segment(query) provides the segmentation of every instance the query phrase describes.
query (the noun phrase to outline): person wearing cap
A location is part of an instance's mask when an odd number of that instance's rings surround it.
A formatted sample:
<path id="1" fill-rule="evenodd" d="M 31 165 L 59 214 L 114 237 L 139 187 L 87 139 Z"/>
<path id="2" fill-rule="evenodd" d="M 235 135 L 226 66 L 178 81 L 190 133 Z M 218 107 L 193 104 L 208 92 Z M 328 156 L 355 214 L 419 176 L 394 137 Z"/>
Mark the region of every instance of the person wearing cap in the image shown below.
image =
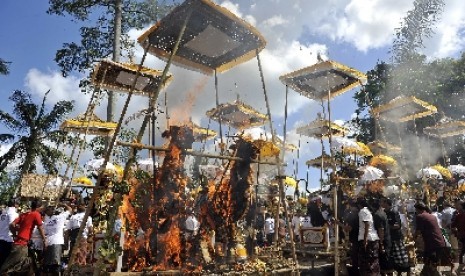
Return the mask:
<path id="1" fill-rule="evenodd" d="M 62 203 L 57 206 L 59 207 L 63 207 L 67 210 L 60 213 L 54 206 L 48 206 L 45 210 L 44 225 L 45 233 L 47 240 L 47 245 L 44 249 L 43 256 L 43 267 L 44 275 L 59 275 L 61 270 L 61 264 L 63 252 L 65 224 L 67 219 L 71 215 L 72 208 L 66 204 Z"/>
<path id="2" fill-rule="evenodd" d="M 425 276 L 435 272 L 438 265 L 445 263 L 452 265 L 449 254 L 447 254 L 447 250 L 445 240 L 440 227 L 439 226 L 436 217 L 430 214 L 429 209 L 423 202 L 419 201 L 414 205 L 416 212 L 416 221 L 415 240 L 420 235 L 422 236 L 424 243 L 424 250 L 423 254 L 425 267 L 422 272 Z"/>
<path id="3" fill-rule="evenodd" d="M 13 245 L 13 238 L 12 234 L 10 230 L 10 224 L 19 216 L 16 210 L 16 202 L 13 200 L 9 200 L 5 209 L 1 211 L 0 218 L 0 267 L 6 259 L 10 252 Z"/>
<path id="4" fill-rule="evenodd" d="M 42 238 L 45 247 L 47 243 L 44 230 L 42 224 L 41 214 L 38 210 L 41 204 L 37 201 L 33 201 L 31 204 L 31 211 L 23 213 L 10 224 L 10 228 L 14 242 L 10 253 L 0 268 L 0 275 L 11 275 L 15 273 L 23 273 L 20 275 L 31 275 L 34 273 L 28 253 L 28 246 L 34 227 L 37 227 Z"/>

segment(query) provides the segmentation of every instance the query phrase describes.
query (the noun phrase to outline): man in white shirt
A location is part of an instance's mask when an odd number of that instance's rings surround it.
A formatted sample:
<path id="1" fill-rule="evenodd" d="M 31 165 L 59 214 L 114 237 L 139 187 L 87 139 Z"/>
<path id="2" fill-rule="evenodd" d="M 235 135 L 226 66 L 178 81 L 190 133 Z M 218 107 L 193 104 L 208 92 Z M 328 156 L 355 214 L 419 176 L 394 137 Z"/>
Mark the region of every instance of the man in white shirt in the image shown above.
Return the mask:
<path id="1" fill-rule="evenodd" d="M 44 250 L 43 263 L 43 269 L 46 275 L 60 275 L 61 267 L 61 261 L 63 252 L 64 238 L 65 224 L 67 219 L 70 215 L 72 210 L 68 205 L 64 204 L 59 204 L 60 207 L 65 207 L 66 211 L 59 213 L 54 206 L 49 206 L 45 209 L 44 226 L 45 234 L 47 242 L 47 246 Z"/>
<path id="2" fill-rule="evenodd" d="M 299 208 L 294 215 L 291 222 L 294 233 L 294 239 L 296 242 L 300 242 L 300 232 L 303 219 L 302 214 L 302 212 Z"/>
<path id="3" fill-rule="evenodd" d="M 187 216 L 185 224 L 187 235 L 189 237 L 193 237 L 197 235 L 200 227 L 200 223 L 199 222 L 195 216 L 192 210 L 188 210 L 187 212 L 188 214 L 188 218 Z"/>
<path id="4" fill-rule="evenodd" d="M 265 228 L 264 230 L 266 238 L 267 244 L 269 246 L 271 245 L 273 241 L 273 237 L 275 232 L 275 222 L 270 213 L 267 213 L 265 216 Z"/>
<path id="5" fill-rule="evenodd" d="M 9 254 L 11 250 L 13 243 L 13 239 L 12 234 L 9 227 L 12 222 L 19 216 L 16 210 L 15 201 L 11 200 L 7 203 L 7 207 L 1 212 L 0 217 L 0 268 L 3 263 Z"/>
<path id="6" fill-rule="evenodd" d="M 360 210 L 358 214 L 359 216 L 359 231 L 358 238 L 359 244 L 358 248 L 359 252 L 359 256 L 358 260 L 359 266 L 359 270 L 361 275 L 380 275 L 379 254 L 379 237 L 374 227 L 374 221 L 373 216 L 371 212 L 368 208 L 368 205 L 365 198 L 357 198 L 357 205 Z"/>
<path id="7" fill-rule="evenodd" d="M 71 215 L 68 223 L 67 228 L 69 232 L 70 248 L 70 257 L 73 250 L 78 250 L 76 253 L 77 258 L 75 259 L 77 264 L 82 265 L 86 265 L 87 251 L 87 241 L 88 237 L 93 235 L 92 217 L 88 216 L 86 223 L 83 230 L 79 245 L 76 246 L 79 230 L 82 223 L 85 215 L 86 207 L 83 203 L 77 206 L 77 210 L 76 214 Z"/>

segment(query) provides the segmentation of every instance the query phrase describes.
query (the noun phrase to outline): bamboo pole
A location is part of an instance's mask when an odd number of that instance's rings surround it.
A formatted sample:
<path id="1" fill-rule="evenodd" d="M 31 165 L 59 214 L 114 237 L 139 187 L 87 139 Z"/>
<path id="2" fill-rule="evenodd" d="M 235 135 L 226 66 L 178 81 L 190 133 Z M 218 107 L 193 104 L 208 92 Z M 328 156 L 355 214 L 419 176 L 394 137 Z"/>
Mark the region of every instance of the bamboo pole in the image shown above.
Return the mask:
<path id="1" fill-rule="evenodd" d="M 272 143 L 277 145 L 277 141 L 273 126 L 273 122 L 271 116 L 271 109 L 269 103 L 268 96 L 265 83 L 264 76 L 261 64 L 261 62 L 258 50 L 256 50 L 256 56 L 258 64 L 265 101 L 270 127 L 270 131 L 272 135 Z M 279 177 L 279 190 L 280 194 L 279 199 L 279 203 L 284 202 L 283 206 L 284 210 L 285 220 L 288 225 L 290 224 L 288 213 L 288 208 L 287 204 L 285 200 L 284 183 L 282 177 Z M 293 231 L 289 231 L 291 240 L 292 255 L 295 266 L 297 269 L 297 275 L 300 275 L 298 262 L 296 252 L 295 244 L 293 240 Z M 281 176 L 283 175 L 283 170 L 281 161 L 280 156 L 276 156 L 276 163 L 278 171 L 278 175 Z M 282 155 L 285 151 L 285 139 L 282 146 Z M 279 217 L 277 223 L 279 223 Z M 286 133 L 283 134 L 286 135 Z M 279 214 L 279 208 L 278 211 Z"/>
<path id="2" fill-rule="evenodd" d="M 209 154 L 193 151 L 183 151 L 183 154 L 188 155 L 202 157 L 219 159 L 235 161 L 246 161 L 242 158 L 233 156 L 228 156 Z M 146 145 L 135 143 L 121 141 L 117 141 L 116 144 L 122 146 L 130 147 L 140 149 L 147 149 L 155 151 L 162 151 L 166 152 L 170 150 L 169 149 L 161 147 Z M 277 163 L 273 162 L 265 162 L 257 160 L 250 160 L 251 164 L 252 163 L 271 165 L 277 165 Z"/>

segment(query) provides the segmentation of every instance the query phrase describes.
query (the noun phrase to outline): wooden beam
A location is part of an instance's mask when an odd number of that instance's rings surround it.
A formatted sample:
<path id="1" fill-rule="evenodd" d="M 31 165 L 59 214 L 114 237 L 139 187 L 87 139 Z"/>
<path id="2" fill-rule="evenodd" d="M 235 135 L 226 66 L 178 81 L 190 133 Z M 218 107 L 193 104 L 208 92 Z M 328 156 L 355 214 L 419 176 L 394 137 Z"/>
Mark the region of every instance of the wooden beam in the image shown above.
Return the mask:
<path id="1" fill-rule="evenodd" d="M 218 155 L 208 154 L 200 152 L 192 151 L 184 151 L 181 153 L 188 155 L 203 157 L 209 158 L 222 159 L 230 160 L 235 161 L 244 161 L 244 159 L 242 158 L 230 156 Z M 135 148 L 140 149 L 147 149 L 157 151 L 164 151 L 166 152 L 170 150 L 166 148 L 165 148 L 148 145 L 138 143 L 134 143 L 119 141 L 117 141 L 116 144 L 122 146 Z M 271 165 L 277 165 L 277 163 L 273 162 L 267 162 L 255 160 L 251 159 L 250 162 L 253 163 Z M 287 166 L 284 163 L 280 165 Z"/>

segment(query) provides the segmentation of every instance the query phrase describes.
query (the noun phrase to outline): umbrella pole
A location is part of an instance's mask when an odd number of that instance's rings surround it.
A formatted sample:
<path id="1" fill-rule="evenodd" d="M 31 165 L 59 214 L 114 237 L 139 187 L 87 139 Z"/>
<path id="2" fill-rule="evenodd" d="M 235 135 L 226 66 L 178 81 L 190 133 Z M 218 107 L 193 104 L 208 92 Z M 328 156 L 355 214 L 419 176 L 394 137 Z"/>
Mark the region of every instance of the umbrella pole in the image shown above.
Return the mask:
<path id="1" fill-rule="evenodd" d="M 333 224 L 335 228 L 334 235 L 335 235 L 334 240 L 334 256 L 335 276 L 339 276 L 339 262 L 340 264 L 339 255 L 339 228 L 338 223 Z M 334 216 L 337 221 L 338 217 L 338 181 L 336 176 L 335 180 L 333 192 L 333 202 Z M 327 107 L 328 111 L 328 117 L 330 123 L 331 121 L 331 117 L 330 98 L 331 94 L 330 89 L 328 89 Z M 329 136 L 330 156 L 332 160 L 332 133 L 333 132 L 329 131 Z M 336 172 L 334 163 L 332 163 L 333 174 Z M 329 87 L 329 82 L 327 86 Z"/>
<path id="2" fill-rule="evenodd" d="M 273 125 L 273 121 L 271 117 L 271 110 L 268 99 L 264 77 L 259 54 L 259 50 L 256 50 L 256 56 L 258 64 L 261 80 L 265 101 L 270 127 L 270 131 L 272 135 L 272 140 L 273 144 L 277 144 L 276 136 L 274 132 Z M 290 224 L 288 213 L 288 207 L 285 200 L 283 177 L 279 177 L 279 186 L 280 194 L 279 199 L 283 204 L 285 219 L 287 225 L 291 225 Z M 295 245 L 293 238 L 293 231 L 289 231 L 291 241 L 291 245 L 292 255 L 295 266 L 297 269 L 297 275 L 300 275 L 298 262 L 296 254 L 296 250 Z M 287 104 L 287 91 L 286 93 L 285 115 L 284 128 L 284 135 L 282 148 L 281 153 L 284 157 L 286 138 Z M 283 176 L 283 167 L 281 163 L 280 156 L 276 156 L 276 160 L 278 172 L 278 175 Z"/>

